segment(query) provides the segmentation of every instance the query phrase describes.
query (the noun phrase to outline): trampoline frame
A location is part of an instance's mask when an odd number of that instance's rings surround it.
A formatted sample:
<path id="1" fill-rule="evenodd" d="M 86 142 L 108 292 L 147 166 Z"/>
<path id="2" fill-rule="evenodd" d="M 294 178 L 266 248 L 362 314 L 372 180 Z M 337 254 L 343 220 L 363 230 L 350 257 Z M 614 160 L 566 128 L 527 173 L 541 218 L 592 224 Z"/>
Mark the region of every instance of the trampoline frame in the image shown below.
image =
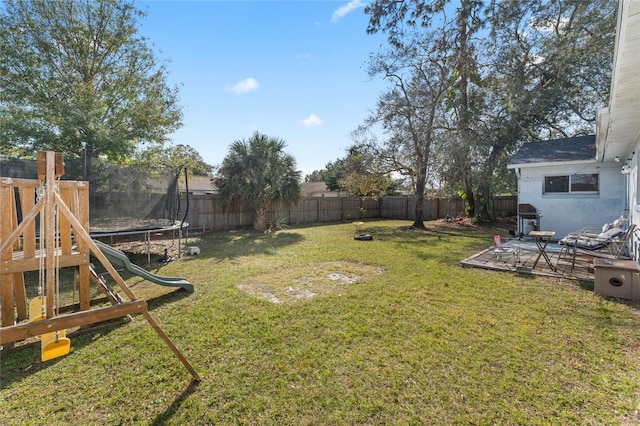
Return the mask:
<path id="1" fill-rule="evenodd" d="M 164 233 L 170 231 L 178 231 L 178 258 L 182 258 L 182 230 L 188 228 L 189 224 L 187 222 L 179 221 L 174 221 L 173 225 L 169 225 L 153 227 L 149 227 L 131 228 L 120 230 L 94 231 L 89 232 L 91 238 L 96 239 L 109 237 L 144 234 L 146 248 L 147 262 L 147 266 L 151 265 L 151 234 L 160 233 Z M 187 236 L 185 236 L 184 238 L 186 246 Z M 171 238 L 175 239 L 175 235 Z"/>

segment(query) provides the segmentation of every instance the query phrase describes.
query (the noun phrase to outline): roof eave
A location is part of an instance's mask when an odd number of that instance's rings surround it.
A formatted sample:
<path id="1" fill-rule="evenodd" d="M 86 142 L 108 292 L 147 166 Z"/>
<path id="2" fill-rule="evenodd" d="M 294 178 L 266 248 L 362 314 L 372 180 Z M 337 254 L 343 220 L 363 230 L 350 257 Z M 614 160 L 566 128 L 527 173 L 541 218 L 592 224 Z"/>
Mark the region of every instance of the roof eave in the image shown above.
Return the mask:
<path id="1" fill-rule="evenodd" d="M 552 161 L 548 162 L 528 163 L 508 164 L 506 169 L 534 168 L 537 167 L 563 166 L 580 165 L 593 164 L 598 163 L 594 157 L 593 159 L 582 160 L 564 161 Z"/>

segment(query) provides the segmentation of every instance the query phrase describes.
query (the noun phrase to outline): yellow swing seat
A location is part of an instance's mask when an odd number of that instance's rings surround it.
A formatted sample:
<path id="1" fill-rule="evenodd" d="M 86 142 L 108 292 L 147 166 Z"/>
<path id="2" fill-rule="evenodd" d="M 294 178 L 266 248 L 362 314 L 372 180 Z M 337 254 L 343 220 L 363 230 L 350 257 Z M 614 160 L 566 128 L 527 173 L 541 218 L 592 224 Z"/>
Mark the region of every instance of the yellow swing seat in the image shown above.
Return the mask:
<path id="1" fill-rule="evenodd" d="M 70 352 L 70 348 L 71 344 L 70 339 L 66 337 L 66 330 L 62 330 L 54 332 L 41 335 L 41 350 L 42 362 L 44 362 L 61 356 L 66 355 Z"/>
<path id="2" fill-rule="evenodd" d="M 43 313 L 44 309 L 43 308 L 46 304 L 44 296 L 36 296 L 30 301 L 29 308 L 29 321 L 33 322 L 36 321 L 41 320 L 46 318 L 46 313 Z"/>

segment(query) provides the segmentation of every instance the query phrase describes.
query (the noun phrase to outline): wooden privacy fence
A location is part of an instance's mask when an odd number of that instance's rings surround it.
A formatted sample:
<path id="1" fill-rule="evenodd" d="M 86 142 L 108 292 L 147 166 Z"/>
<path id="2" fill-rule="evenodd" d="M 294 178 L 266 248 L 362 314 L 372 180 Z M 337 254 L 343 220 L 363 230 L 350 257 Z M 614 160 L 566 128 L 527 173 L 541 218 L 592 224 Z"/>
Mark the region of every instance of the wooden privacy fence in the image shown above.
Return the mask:
<path id="1" fill-rule="evenodd" d="M 423 200 L 423 220 L 434 220 L 451 216 L 453 217 L 465 215 L 465 201 L 460 198 L 451 199 L 437 198 Z M 379 201 L 380 203 L 380 217 L 385 218 L 404 219 L 415 220 L 415 208 L 416 200 L 412 197 L 381 197 Z M 492 206 L 492 218 L 515 216 L 517 215 L 517 196 L 503 196 L 501 197 L 494 197 L 491 202 Z"/>
<path id="2" fill-rule="evenodd" d="M 283 220 L 287 224 L 292 225 L 349 221 L 369 218 L 380 217 L 379 201 L 367 200 L 363 201 L 359 198 L 345 197 L 308 197 L 285 207 L 280 207 L 268 215 L 267 221 Z M 233 206 L 225 207 L 221 199 L 216 195 L 189 195 L 189 210 L 185 220 L 189 223 L 189 229 L 201 231 L 216 229 L 228 229 L 249 226 L 253 225 L 253 213 L 249 207 L 240 203 Z M 181 194 L 181 209 L 186 208 L 187 203 L 186 196 Z M 181 211 L 180 216 L 185 214 Z"/>
<path id="3" fill-rule="evenodd" d="M 450 216 L 460 216 L 464 215 L 465 207 L 464 200 L 460 199 L 425 199 L 423 202 L 423 220 L 433 220 Z M 416 199 L 407 197 L 380 197 L 381 211 L 381 217 L 387 218 L 415 220 L 415 215 Z"/>
<path id="4" fill-rule="evenodd" d="M 492 201 L 493 203 L 493 218 L 512 217 L 517 217 L 517 212 L 518 196 L 502 196 L 500 197 L 494 197 Z"/>
<path id="5" fill-rule="evenodd" d="M 281 220 L 290 225 L 339 222 L 373 218 L 415 219 L 415 199 L 411 197 L 382 197 L 377 200 L 362 200 L 356 197 L 307 197 L 296 203 L 282 207 L 269 214 L 268 221 Z M 190 230 L 203 231 L 214 229 L 229 229 L 253 225 L 253 212 L 245 205 L 237 205 L 225 208 L 221 199 L 216 194 L 205 194 L 203 195 L 189 195 L 189 208 L 186 218 Z M 463 199 L 436 199 L 424 199 L 424 220 L 434 220 L 448 216 L 462 216 L 465 211 L 465 204 Z M 506 197 L 496 197 L 492 200 L 494 217 L 516 216 L 517 208 L 517 195 Z M 182 219 L 187 204 L 186 195 L 182 194 L 180 204 L 182 211 L 178 214 Z"/>

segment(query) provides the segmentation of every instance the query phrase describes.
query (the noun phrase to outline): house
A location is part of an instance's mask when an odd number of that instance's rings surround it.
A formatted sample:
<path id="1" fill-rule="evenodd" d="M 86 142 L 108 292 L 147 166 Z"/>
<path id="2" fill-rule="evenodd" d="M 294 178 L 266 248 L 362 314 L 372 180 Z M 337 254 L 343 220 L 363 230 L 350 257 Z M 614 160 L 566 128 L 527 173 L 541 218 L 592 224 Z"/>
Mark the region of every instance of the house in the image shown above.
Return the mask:
<path id="1" fill-rule="evenodd" d="M 640 149 L 640 2 L 636 0 L 620 0 L 618 12 L 618 24 L 617 28 L 609 106 L 599 111 L 597 127 L 600 138 L 598 145 L 598 159 L 604 162 L 616 157 L 620 160 L 621 171 L 626 177 L 626 191 L 625 198 L 628 205 L 632 223 L 640 225 L 640 199 L 638 195 L 640 189 L 638 167 L 638 156 Z M 634 258 L 638 260 L 638 239 L 636 234 L 633 239 L 633 250 Z"/>
<path id="2" fill-rule="evenodd" d="M 538 221 L 531 215 L 518 222 L 518 231 L 525 234 L 539 226 L 541 230 L 553 230 L 559 238 L 582 227 L 600 228 L 605 223 L 612 222 L 628 210 L 625 201 L 625 176 L 621 174 L 621 166 L 613 160 L 606 162 L 598 161 L 597 156 L 596 135 L 567 138 L 526 143 L 509 162 L 508 168 L 515 170 L 518 180 L 519 204 L 528 204 L 534 207 L 536 213 L 540 216 Z"/>
<path id="3" fill-rule="evenodd" d="M 212 184 L 213 177 L 207 176 L 197 176 L 195 175 L 189 176 L 186 182 L 183 174 L 182 173 L 176 176 L 161 178 L 148 178 L 148 185 L 155 192 L 164 192 L 169 188 L 170 192 L 176 189 L 170 189 L 171 182 L 176 179 L 178 184 L 180 193 L 184 193 L 188 184 L 188 194 L 196 195 L 213 194 L 217 193 Z"/>
<path id="4" fill-rule="evenodd" d="M 640 150 L 640 68 L 640 0 L 619 0 L 618 16 L 609 105 L 597 111 L 596 135 L 584 136 L 525 144 L 509 163 L 508 168 L 515 170 L 518 177 L 519 204 L 531 204 L 540 215 L 540 229 L 555 231 L 558 238 L 583 227 L 599 227 L 628 212 L 632 223 L 640 224 L 640 209 L 638 161 Z M 526 232 L 531 223 L 520 221 L 519 232 Z M 635 237 L 633 254 L 638 253 L 638 243 Z"/>
<path id="5" fill-rule="evenodd" d="M 191 176 L 188 181 L 189 193 L 195 195 L 211 194 L 215 194 L 216 192 L 213 187 L 212 182 L 212 177 L 206 176 Z M 181 189 L 184 190 L 184 182 L 181 182 Z"/>
<path id="6" fill-rule="evenodd" d="M 346 194 L 339 192 L 329 190 L 324 182 L 308 182 L 301 185 L 303 197 L 337 197 L 346 196 Z"/>

